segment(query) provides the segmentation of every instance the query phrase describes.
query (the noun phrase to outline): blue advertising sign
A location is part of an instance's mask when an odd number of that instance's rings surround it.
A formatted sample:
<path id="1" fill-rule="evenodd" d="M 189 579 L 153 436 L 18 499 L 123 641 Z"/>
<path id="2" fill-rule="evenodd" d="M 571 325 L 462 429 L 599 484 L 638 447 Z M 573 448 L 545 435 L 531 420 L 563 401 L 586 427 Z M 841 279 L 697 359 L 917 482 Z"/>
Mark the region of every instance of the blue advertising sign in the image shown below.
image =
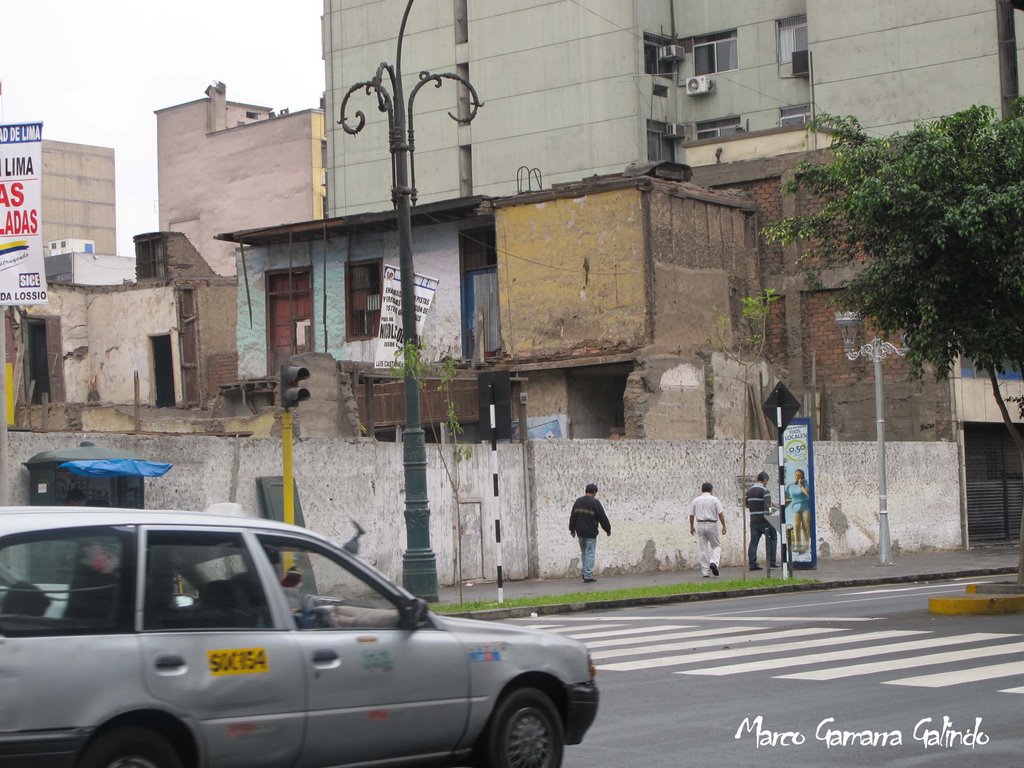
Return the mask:
<path id="1" fill-rule="evenodd" d="M 785 482 L 786 522 L 790 527 L 789 549 L 793 568 L 811 569 L 816 568 L 816 525 L 813 459 L 813 436 L 810 418 L 794 418 L 784 432 L 782 441 Z"/>

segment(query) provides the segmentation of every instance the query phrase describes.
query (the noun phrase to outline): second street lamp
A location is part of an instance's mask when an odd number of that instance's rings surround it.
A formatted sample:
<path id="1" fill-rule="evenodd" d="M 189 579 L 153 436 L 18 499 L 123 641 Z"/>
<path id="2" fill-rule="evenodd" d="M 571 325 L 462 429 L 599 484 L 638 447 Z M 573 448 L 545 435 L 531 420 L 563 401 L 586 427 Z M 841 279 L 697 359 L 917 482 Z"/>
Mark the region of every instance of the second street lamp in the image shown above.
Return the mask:
<path id="1" fill-rule="evenodd" d="M 414 0 L 408 0 L 402 19 L 398 37 L 395 64 L 381 63 L 372 79 L 352 85 L 343 98 L 338 122 L 347 134 L 358 134 L 367 123 L 363 111 L 355 111 L 355 124 L 350 124 L 346 113 L 350 97 L 359 91 L 375 96 L 378 110 L 387 114 L 392 165 L 392 198 L 397 211 L 397 221 L 401 283 L 403 343 L 405 347 L 418 345 L 415 318 L 414 270 L 412 248 L 411 207 L 416 201 L 414 151 L 413 109 L 415 98 L 424 85 L 431 83 L 439 89 L 445 80 L 453 80 L 466 89 L 468 97 L 458 115 L 448 113 L 456 122 L 464 124 L 471 122 L 482 105 L 472 85 L 459 74 L 420 72 L 406 104 L 403 89 L 401 65 L 404 34 Z M 405 429 L 403 437 L 403 463 L 405 479 L 405 514 L 408 546 L 403 556 L 403 586 L 415 595 L 431 601 L 438 600 L 436 558 L 430 546 L 425 443 L 420 414 L 418 374 L 407 366 L 404 373 Z"/>
<path id="2" fill-rule="evenodd" d="M 882 372 L 882 361 L 891 355 L 904 356 L 907 351 L 906 347 L 893 345 L 876 336 L 869 342 L 857 348 L 856 339 L 861 326 L 861 320 L 857 312 L 835 312 L 835 319 L 841 335 L 846 356 L 851 362 L 863 356 L 872 360 L 874 368 L 879 508 L 879 539 L 878 550 L 879 566 L 893 566 L 887 504 L 884 407 Z"/>

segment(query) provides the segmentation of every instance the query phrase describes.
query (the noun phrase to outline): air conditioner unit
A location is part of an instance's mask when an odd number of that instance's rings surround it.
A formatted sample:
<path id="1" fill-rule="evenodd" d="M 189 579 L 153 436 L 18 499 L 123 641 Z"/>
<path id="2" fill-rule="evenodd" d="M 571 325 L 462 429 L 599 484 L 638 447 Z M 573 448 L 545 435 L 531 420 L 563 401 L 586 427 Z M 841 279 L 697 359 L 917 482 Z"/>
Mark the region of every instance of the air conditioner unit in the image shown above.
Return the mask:
<path id="1" fill-rule="evenodd" d="M 685 58 L 685 50 L 682 45 L 674 44 L 663 45 L 658 47 L 658 59 L 665 61 L 683 61 Z"/>
<path id="2" fill-rule="evenodd" d="M 792 76 L 805 78 L 809 77 L 809 54 L 807 50 L 796 50 L 792 52 Z"/>
<path id="3" fill-rule="evenodd" d="M 695 76 L 687 79 L 686 84 L 686 91 L 687 95 L 692 96 L 702 95 L 712 93 L 715 89 L 715 84 L 714 80 L 707 76 Z"/>
<path id="4" fill-rule="evenodd" d="M 668 123 L 665 127 L 665 137 L 670 138 L 688 141 L 693 140 L 695 136 L 695 125 L 691 123 Z"/>

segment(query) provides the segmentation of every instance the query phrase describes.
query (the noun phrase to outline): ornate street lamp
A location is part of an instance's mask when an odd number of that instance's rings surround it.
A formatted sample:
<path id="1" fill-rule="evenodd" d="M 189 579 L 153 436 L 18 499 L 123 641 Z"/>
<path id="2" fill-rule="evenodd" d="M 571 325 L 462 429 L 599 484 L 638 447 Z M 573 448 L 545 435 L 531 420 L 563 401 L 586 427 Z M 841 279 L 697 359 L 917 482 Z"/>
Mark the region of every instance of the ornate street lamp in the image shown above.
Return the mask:
<path id="1" fill-rule="evenodd" d="M 449 115 L 457 122 L 465 124 L 471 122 L 482 105 L 472 85 L 459 75 L 452 73 L 433 74 L 425 71 L 419 72 L 419 80 L 410 92 L 407 106 L 404 97 L 401 68 L 403 40 L 407 22 L 414 0 L 408 0 L 399 31 L 395 64 L 381 63 L 372 79 L 351 86 L 342 100 L 338 122 L 347 134 L 358 134 L 367 123 L 363 111 L 355 111 L 356 124 L 351 125 L 347 116 L 347 106 L 352 95 L 360 91 L 376 97 L 378 109 L 388 115 L 390 153 L 392 158 L 392 199 L 397 211 L 402 303 L 403 342 L 418 345 L 415 320 L 414 270 L 412 252 L 411 207 L 416 201 L 414 153 L 413 106 L 417 94 L 424 85 L 432 83 L 439 89 L 445 79 L 456 81 L 467 89 L 470 99 L 467 114 Z M 407 549 L 403 556 L 403 585 L 411 592 L 430 601 L 438 600 L 436 558 L 430 547 L 425 445 L 420 413 L 419 384 L 417 374 L 407 366 L 404 379 L 406 427 L 403 436 L 403 460 L 406 493 L 405 506 Z"/>
<path id="2" fill-rule="evenodd" d="M 883 386 L 882 379 L 882 360 L 893 355 L 904 356 L 908 348 L 884 341 L 876 336 L 869 342 L 857 347 L 857 339 L 862 323 L 858 313 L 854 312 L 835 312 L 835 319 L 841 335 L 846 356 L 851 361 L 864 357 L 873 360 L 874 368 L 879 499 L 879 541 L 878 550 L 879 566 L 889 566 L 893 565 L 888 519 L 886 483 L 885 439 Z"/>

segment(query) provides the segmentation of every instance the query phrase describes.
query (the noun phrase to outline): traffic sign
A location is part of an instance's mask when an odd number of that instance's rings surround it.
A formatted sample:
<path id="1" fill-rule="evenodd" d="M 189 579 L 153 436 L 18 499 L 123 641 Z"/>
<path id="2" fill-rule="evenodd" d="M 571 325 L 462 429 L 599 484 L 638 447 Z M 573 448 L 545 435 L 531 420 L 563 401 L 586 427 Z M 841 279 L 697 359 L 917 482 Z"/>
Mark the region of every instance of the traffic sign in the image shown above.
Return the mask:
<path id="1" fill-rule="evenodd" d="M 780 433 L 788 426 L 790 422 L 800 409 L 800 403 L 782 382 L 779 382 L 763 403 L 762 410 L 771 423 L 777 427 Z M 778 423 L 778 415 L 777 410 L 781 408 L 782 424 Z"/>

